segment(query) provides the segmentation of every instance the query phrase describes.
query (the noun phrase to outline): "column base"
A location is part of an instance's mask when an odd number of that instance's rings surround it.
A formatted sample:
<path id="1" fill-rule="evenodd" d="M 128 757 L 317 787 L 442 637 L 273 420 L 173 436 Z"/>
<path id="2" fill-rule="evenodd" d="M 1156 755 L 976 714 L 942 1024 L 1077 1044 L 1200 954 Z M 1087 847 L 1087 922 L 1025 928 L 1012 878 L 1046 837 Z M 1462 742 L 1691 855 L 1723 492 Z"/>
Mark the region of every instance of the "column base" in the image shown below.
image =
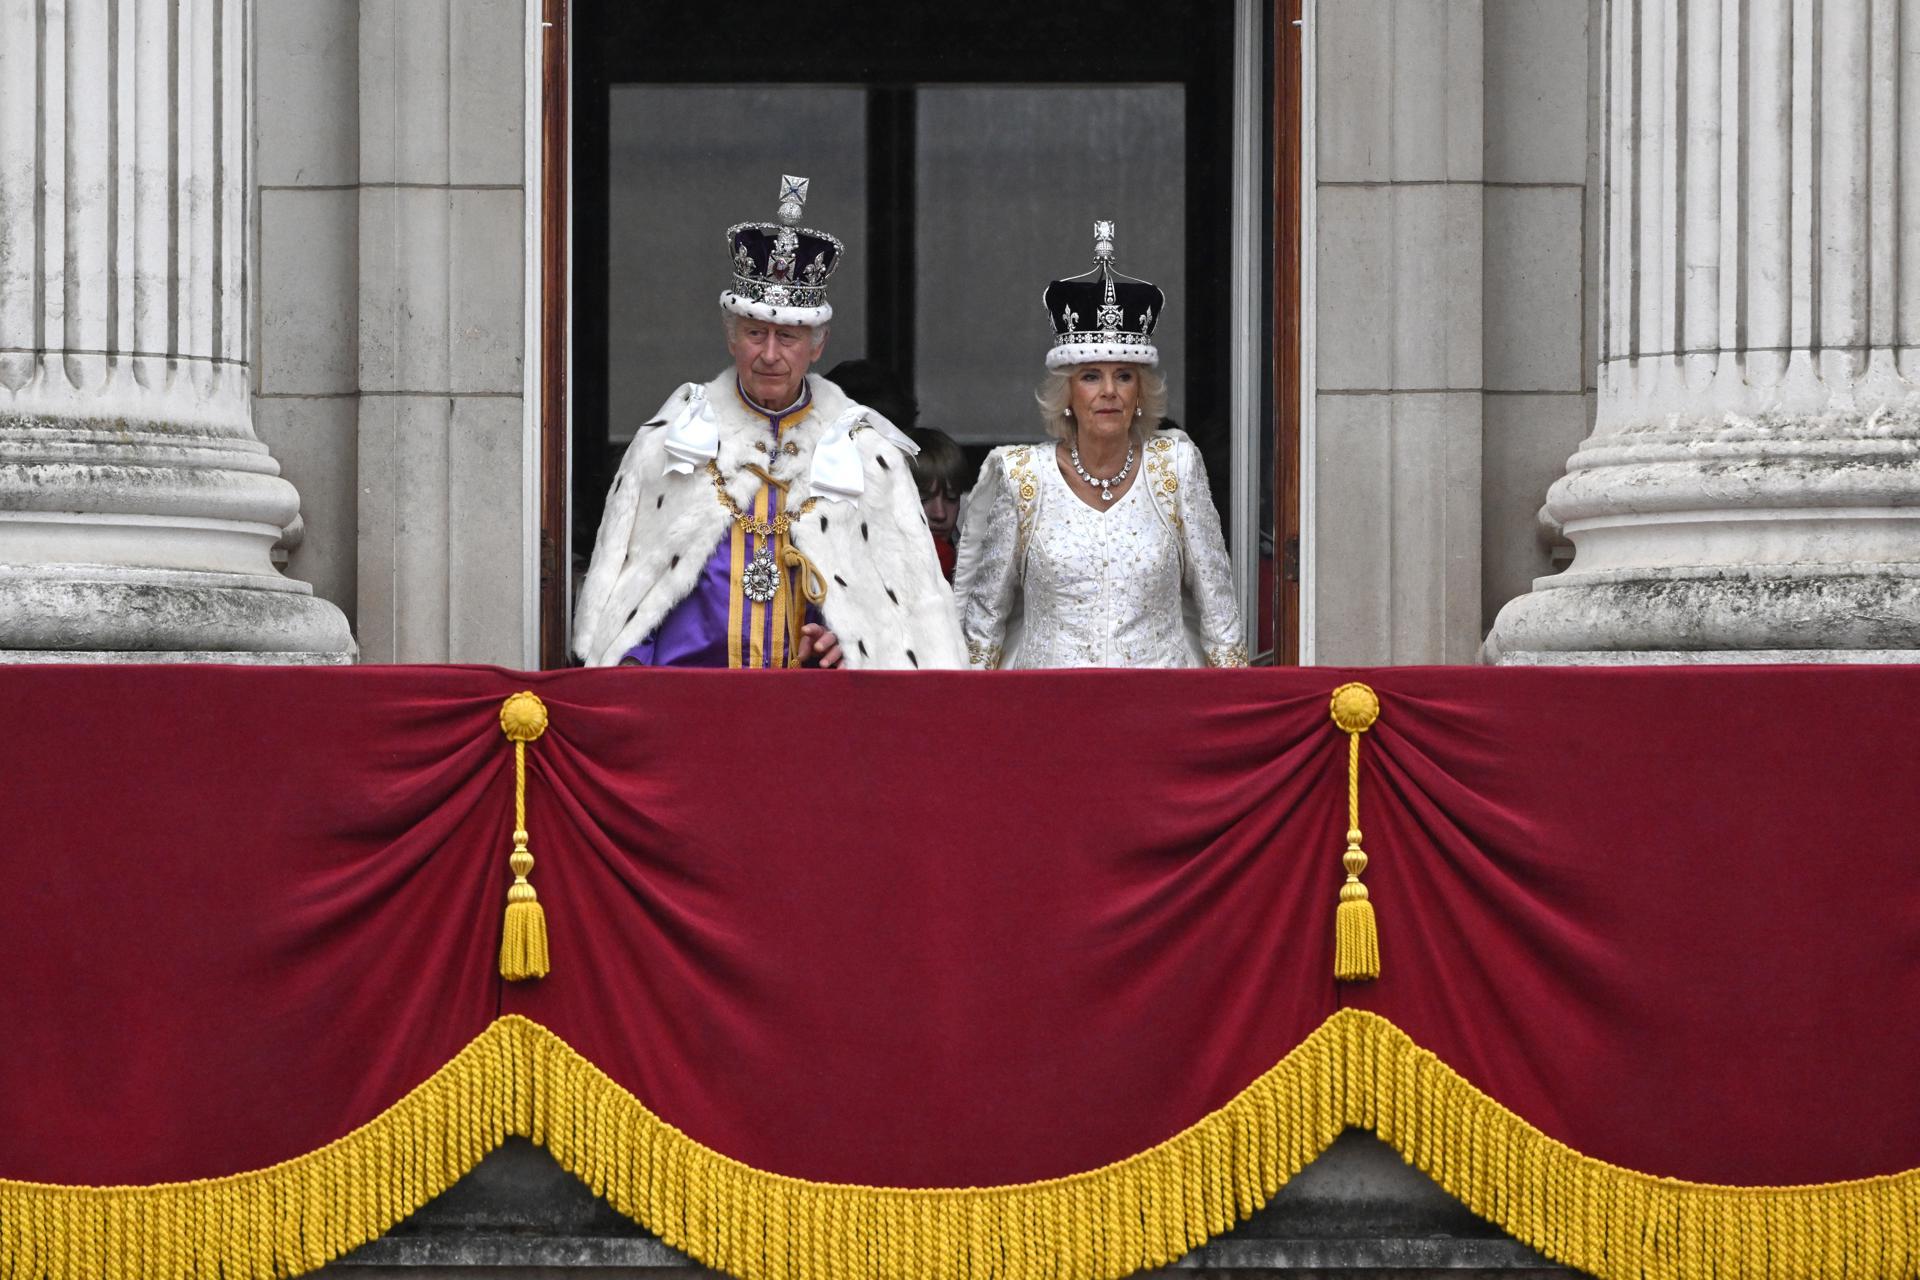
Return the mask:
<path id="1" fill-rule="evenodd" d="M 0 566 L 0 662 L 192 662 L 346 664 L 359 655 L 342 612 L 330 603 L 313 596 L 309 585 L 279 576 L 198 572 L 92 565 Z"/>
<path id="2" fill-rule="evenodd" d="M 299 652 L 186 651 L 68 650 L 0 650 L 0 665 L 123 664 L 196 664 L 296 666 L 353 665 L 354 655 L 339 653 Z"/>
<path id="3" fill-rule="evenodd" d="M 1645 650 L 1517 651 L 1503 652 L 1492 662 L 1500 666 L 1612 666 L 1784 664 L 1920 664 L 1920 649 L 1878 650 L 1809 649 L 1803 650 L 1776 649 L 1772 650 Z"/>
<path id="4" fill-rule="evenodd" d="M 1532 591 L 1504 606 L 1483 648 L 1483 660 L 1498 665 L 1682 662 L 1905 662 L 1920 660 L 1920 564 L 1853 563 L 1844 565 L 1782 565 L 1565 574 L 1537 580 Z"/>

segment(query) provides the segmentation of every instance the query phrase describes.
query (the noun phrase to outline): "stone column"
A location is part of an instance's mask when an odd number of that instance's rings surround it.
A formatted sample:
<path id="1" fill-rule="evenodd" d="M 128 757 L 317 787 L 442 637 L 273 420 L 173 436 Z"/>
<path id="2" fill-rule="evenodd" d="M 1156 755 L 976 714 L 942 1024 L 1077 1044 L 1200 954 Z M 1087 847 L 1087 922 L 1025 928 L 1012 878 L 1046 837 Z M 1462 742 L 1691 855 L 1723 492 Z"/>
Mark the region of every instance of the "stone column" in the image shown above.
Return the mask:
<path id="1" fill-rule="evenodd" d="M 1498 663 L 1791 660 L 1850 661 L 1920 659 L 1920 92 L 1920 10 L 1899 0 L 1608 0 L 1601 31 L 1605 146 L 1602 309 L 1597 425 L 1549 492 L 1543 516 L 1563 527 L 1577 550 L 1572 566 L 1504 607 L 1485 647 Z"/>
<path id="2" fill-rule="evenodd" d="M 524 502 L 532 456 L 528 451 L 525 269 L 533 244 L 526 218 L 524 104 L 529 31 L 527 0 L 362 0 L 359 6 L 357 371 L 359 393 L 357 623 L 368 659 L 383 662 L 474 661 L 536 666 L 537 648 L 528 644 L 531 555 Z"/>
<path id="3" fill-rule="evenodd" d="M 217 660 L 273 662 L 350 662 L 355 649 L 341 612 L 274 568 L 272 549 L 298 524 L 299 498 L 252 429 L 249 353 L 249 0 L 0 0 L 0 660 Z"/>

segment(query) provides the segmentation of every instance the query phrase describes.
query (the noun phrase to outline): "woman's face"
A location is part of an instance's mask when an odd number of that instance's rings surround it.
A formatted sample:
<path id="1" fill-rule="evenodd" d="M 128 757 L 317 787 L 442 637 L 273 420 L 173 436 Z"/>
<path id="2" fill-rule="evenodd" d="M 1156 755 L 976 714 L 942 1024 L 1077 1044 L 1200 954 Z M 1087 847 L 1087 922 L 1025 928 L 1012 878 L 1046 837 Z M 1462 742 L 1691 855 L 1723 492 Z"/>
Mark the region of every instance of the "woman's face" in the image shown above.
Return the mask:
<path id="1" fill-rule="evenodd" d="M 1124 434 L 1133 424 L 1139 402 L 1140 386 L 1137 366 L 1118 362 L 1076 364 L 1069 372 L 1070 404 L 1075 424 L 1080 431 L 1105 436 Z"/>

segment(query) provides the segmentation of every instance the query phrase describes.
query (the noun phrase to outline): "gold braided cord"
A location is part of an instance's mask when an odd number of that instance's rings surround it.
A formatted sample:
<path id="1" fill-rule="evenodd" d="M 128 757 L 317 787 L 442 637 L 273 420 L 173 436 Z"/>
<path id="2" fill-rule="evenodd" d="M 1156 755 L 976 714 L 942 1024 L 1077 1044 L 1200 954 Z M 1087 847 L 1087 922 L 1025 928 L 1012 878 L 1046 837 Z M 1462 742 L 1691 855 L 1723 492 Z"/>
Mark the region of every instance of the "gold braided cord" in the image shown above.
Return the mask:
<path id="1" fill-rule="evenodd" d="M 785 570 L 795 571 L 793 586 L 785 592 L 788 666 L 795 667 L 801 666 L 800 650 L 807 606 L 811 605 L 817 608 L 824 605 L 827 593 L 825 579 L 814 562 L 792 543 L 788 534 L 783 531 L 776 538 L 776 562 Z"/>
<path id="2" fill-rule="evenodd" d="M 1348 798 L 1349 828 L 1358 830 L 1359 823 L 1360 737 L 1359 733 L 1351 733 L 1347 736 L 1349 741 L 1348 782 L 1347 792 Z"/>
<path id="3" fill-rule="evenodd" d="M 1371 1129 L 1469 1207 L 1552 1259 L 1609 1280 L 1800 1280 L 1805 1276 L 1901 1277 L 1920 1269 L 1920 1170 L 1856 1181 L 1787 1188 L 1726 1187 L 1657 1178 L 1580 1155 L 1497 1104 L 1379 1015 L 1340 1010 L 1227 1105 L 1159 1145 L 1100 1169 L 1054 1180 L 982 1189 L 895 1189 L 809 1182 L 753 1169 L 688 1139 L 545 1028 L 515 1015 L 499 1019 L 441 1070 L 369 1124 L 317 1151 L 266 1169 L 214 1180 L 125 1188 L 82 1188 L 0 1181 L 0 1274 L 19 1280 L 263 1280 L 312 1270 L 382 1233 L 450 1185 L 509 1135 L 531 1137 L 611 1204 L 705 1264 L 749 1280 L 922 1276 L 1007 1280 L 1117 1277 L 1169 1263 L 1248 1216 L 1348 1127 Z"/>
<path id="4" fill-rule="evenodd" d="M 513 744 L 515 768 L 515 833 L 526 831 L 525 741 L 515 740 Z"/>

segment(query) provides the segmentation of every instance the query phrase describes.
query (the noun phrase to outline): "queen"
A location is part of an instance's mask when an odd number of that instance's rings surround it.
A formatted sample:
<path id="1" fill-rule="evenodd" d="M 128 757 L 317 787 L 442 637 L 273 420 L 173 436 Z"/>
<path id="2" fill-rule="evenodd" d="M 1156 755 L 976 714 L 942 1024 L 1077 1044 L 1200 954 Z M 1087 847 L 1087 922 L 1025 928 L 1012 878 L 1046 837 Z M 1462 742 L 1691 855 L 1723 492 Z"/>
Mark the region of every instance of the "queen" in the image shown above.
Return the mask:
<path id="1" fill-rule="evenodd" d="M 1185 433 L 1161 427 L 1168 396 L 1152 334 L 1166 302 L 1162 289 L 1116 271 L 1112 222 L 1095 223 L 1095 267 L 1081 276 L 1050 282 L 1043 297 L 1055 333 L 1037 398 L 1050 443 L 1005 446 L 990 453 L 971 496 L 953 581 L 971 664 L 979 668 L 1246 666 L 1247 662 L 1229 562 L 1200 453 Z"/>

